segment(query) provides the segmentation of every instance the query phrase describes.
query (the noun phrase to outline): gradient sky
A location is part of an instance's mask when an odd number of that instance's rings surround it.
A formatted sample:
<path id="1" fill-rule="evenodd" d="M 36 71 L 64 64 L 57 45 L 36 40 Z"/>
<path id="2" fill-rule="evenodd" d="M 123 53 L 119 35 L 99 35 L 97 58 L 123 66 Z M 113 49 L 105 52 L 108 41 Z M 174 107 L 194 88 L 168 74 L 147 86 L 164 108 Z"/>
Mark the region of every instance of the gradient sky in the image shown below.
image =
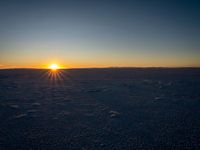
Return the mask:
<path id="1" fill-rule="evenodd" d="M 191 66 L 196 67 L 200 67 L 200 2 L 197 0 L 161 0 L 157 1 L 147 0 L 140 0 L 136 1 L 132 0 L 93 0 L 89 1 L 85 0 L 26 0 L 0 0 L 0 68 L 25 67 L 34 67 L 38 68 L 47 66 L 52 63 L 57 63 L 67 68 L 78 67 L 146 67 L 150 66 L 157 67 L 186 67 Z"/>

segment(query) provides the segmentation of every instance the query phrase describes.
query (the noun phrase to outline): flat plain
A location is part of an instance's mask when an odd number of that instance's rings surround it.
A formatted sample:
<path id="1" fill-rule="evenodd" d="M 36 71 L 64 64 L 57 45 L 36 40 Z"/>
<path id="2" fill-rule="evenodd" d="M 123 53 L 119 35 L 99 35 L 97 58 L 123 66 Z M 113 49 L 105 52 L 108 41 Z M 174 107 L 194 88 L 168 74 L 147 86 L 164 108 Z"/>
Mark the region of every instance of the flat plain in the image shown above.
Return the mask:
<path id="1" fill-rule="evenodd" d="M 0 150 L 18 149 L 22 150 L 35 149 L 40 149 L 45 150 L 50 149 L 54 150 L 59 149 L 80 149 L 84 150 L 91 149 L 122 149 L 120 150 L 131 149 L 145 150 L 154 149 L 178 149 L 200 149 L 200 69 L 196 68 L 178 68 L 174 69 L 166 68 L 111 68 L 107 69 L 76 69 L 60 70 L 57 76 L 49 76 L 49 70 L 25 69 L 16 69 L 0 70 Z"/>

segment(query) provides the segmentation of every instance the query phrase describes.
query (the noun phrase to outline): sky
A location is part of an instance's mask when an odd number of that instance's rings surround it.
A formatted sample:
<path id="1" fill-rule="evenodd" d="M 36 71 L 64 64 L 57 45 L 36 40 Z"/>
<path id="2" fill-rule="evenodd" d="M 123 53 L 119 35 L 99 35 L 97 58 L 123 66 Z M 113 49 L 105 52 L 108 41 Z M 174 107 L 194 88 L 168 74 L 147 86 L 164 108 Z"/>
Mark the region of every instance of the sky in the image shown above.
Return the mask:
<path id="1" fill-rule="evenodd" d="M 200 2 L 196 0 L 139 0 L 59 0 L 0 0 L 0 68 L 44 68 L 52 63 L 56 63 L 66 68 L 112 67 L 200 67 Z"/>

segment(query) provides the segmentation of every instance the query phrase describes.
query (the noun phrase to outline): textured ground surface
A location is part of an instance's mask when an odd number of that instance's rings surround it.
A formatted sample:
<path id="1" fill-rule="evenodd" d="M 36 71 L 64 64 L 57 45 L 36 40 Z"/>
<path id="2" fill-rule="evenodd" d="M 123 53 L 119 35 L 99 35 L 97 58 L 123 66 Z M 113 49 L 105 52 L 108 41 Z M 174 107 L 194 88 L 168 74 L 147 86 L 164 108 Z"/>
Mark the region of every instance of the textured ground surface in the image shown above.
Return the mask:
<path id="1" fill-rule="evenodd" d="M 89 149 L 154 149 L 200 149 L 200 70 L 196 69 L 91 69 L 87 70 L 64 70 L 58 79 L 47 75 L 47 71 L 43 70 L 0 70 L 0 149 L 18 149 L 22 150 L 35 149 L 50 149 L 54 150 L 59 149 L 80 149 L 84 150 Z"/>

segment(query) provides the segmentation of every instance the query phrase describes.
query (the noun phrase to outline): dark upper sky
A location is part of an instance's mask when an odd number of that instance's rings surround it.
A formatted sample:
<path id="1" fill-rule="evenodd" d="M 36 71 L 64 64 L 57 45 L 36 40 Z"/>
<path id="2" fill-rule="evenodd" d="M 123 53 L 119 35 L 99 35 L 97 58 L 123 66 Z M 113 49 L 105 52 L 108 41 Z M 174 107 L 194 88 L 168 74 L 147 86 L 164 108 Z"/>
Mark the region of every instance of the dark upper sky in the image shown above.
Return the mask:
<path id="1" fill-rule="evenodd" d="M 45 64 L 55 62 L 71 67 L 95 67 L 118 66 L 200 66 L 200 2 L 197 0 L 174 0 L 162 1 L 140 0 L 136 1 L 132 0 L 93 0 L 89 1 L 85 0 L 29 0 L 0 0 L 0 68 L 13 67 L 40 67 Z"/>

